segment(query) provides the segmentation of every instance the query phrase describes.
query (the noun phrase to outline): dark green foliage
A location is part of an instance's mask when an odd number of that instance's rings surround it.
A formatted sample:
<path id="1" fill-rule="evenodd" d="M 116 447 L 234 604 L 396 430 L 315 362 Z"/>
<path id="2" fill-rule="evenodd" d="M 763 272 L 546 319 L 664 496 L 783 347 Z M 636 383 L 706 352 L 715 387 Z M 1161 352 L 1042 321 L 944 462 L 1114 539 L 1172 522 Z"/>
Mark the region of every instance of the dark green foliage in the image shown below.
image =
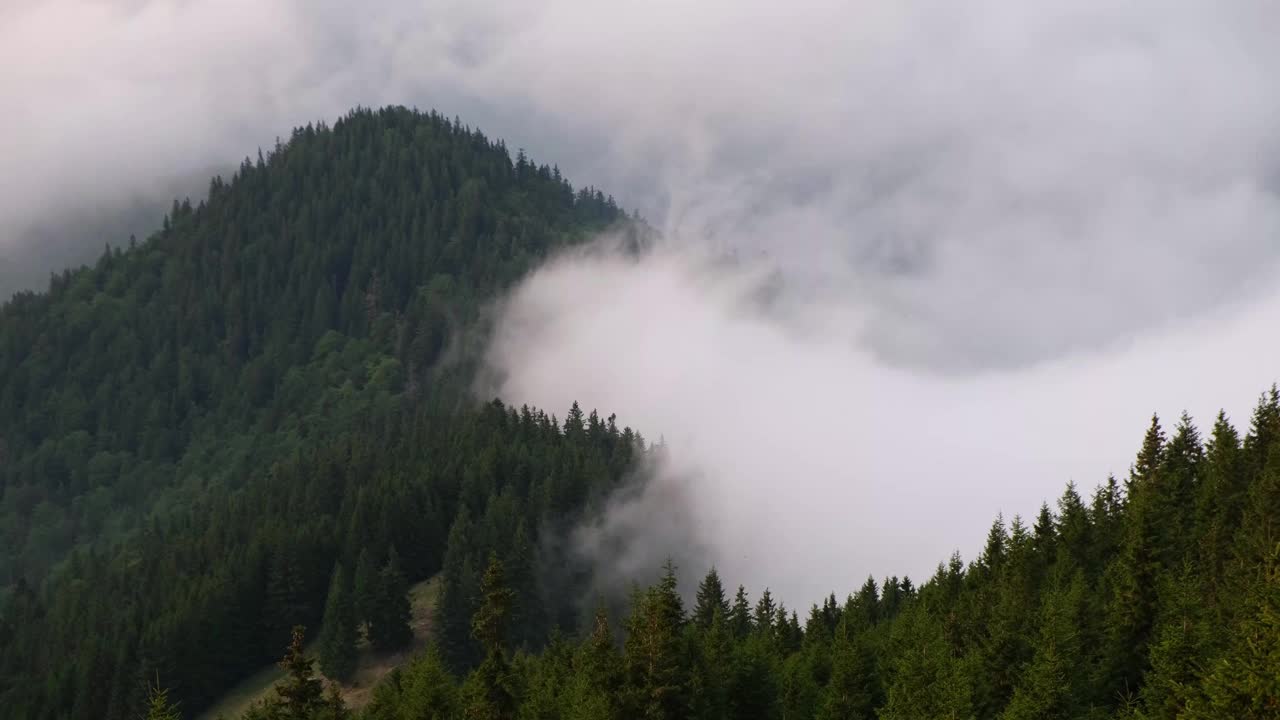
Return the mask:
<path id="1" fill-rule="evenodd" d="M 342 681 L 347 681 L 355 670 L 358 657 L 357 644 L 359 636 L 358 622 L 351 588 L 352 578 L 339 563 L 333 572 L 325 608 L 324 621 L 319 639 L 320 643 L 319 663 L 321 671 L 329 678 Z"/>
<path id="2" fill-rule="evenodd" d="M 353 112 L 332 125 L 300 128 L 269 152 L 245 161 L 230 180 L 214 179 L 203 202 L 176 202 L 161 231 L 143 242 L 108 250 L 94 266 L 56 275 L 46 293 L 22 293 L 0 307 L 0 635 L 0 706 L 10 718 L 132 719 L 146 709 L 145 680 L 158 669 L 185 710 L 197 712 L 229 686 L 271 660 L 295 623 L 319 626 L 334 561 L 355 569 L 352 593 L 359 623 L 371 620 L 388 548 L 396 546 L 404 579 L 417 582 L 441 569 L 459 506 L 493 527 L 508 518 L 486 517 L 488 501 L 508 489 L 503 511 L 526 518 L 532 548 L 547 517 L 568 523 L 626 472 L 639 439 L 628 431 L 588 432 L 563 449 L 563 432 L 536 411 L 491 413 L 467 401 L 483 319 L 479 309 L 549 253 L 625 219 L 611 200 L 595 190 L 574 190 L 551 167 L 514 162 L 503 145 L 440 115 L 389 108 Z M 484 537 L 482 554 L 512 546 L 504 531 Z M 538 646 L 548 623 L 531 621 L 530 642 Z"/>
<path id="3" fill-rule="evenodd" d="M 285 678 L 275 686 L 273 695 L 257 704 L 244 715 L 243 720 L 347 720 L 351 716 L 334 685 L 330 685 L 327 693 L 321 679 L 316 677 L 313 670 L 314 660 L 304 654 L 303 645 L 305 634 L 301 625 L 292 629 L 290 645 L 279 665 L 285 672 Z"/>
<path id="4" fill-rule="evenodd" d="M 628 716 L 653 720 L 674 720 L 687 717 L 690 710 L 691 660 L 683 631 L 686 619 L 677 586 L 674 565 L 668 561 L 662 581 L 636 596 L 633 611 L 626 625 L 627 633 L 623 661 L 628 691 L 622 700 L 629 709 Z"/>
<path id="5" fill-rule="evenodd" d="M 744 587 L 739 585 L 728 619 L 729 630 L 735 638 L 740 639 L 745 638 L 752 630 L 751 607 Z"/>
<path id="6" fill-rule="evenodd" d="M 371 618 L 377 615 L 380 585 L 379 580 L 379 574 L 368 545 L 363 545 L 360 549 L 354 577 L 353 598 L 353 606 L 360 626 L 366 628 Z"/>
<path id="7" fill-rule="evenodd" d="M 400 564 L 394 545 L 390 550 L 386 562 L 378 574 L 373 604 L 373 614 L 369 619 L 369 639 L 374 648 L 382 653 L 404 648 L 412 641 L 412 631 L 410 627 L 411 611 L 408 595 L 409 585 Z"/>
<path id="8" fill-rule="evenodd" d="M 729 616 L 730 609 L 720 577 L 713 566 L 699 586 L 697 593 L 693 616 L 694 621 L 701 628 L 705 629 L 709 628 L 718 613 L 722 618 Z"/>
<path id="9" fill-rule="evenodd" d="M 147 710 L 144 720 L 181 720 L 181 715 L 176 705 L 168 699 L 168 690 L 153 686 L 149 691 Z"/>
<path id="10" fill-rule="evenodd" d="M 449 673 L 438 651 L 433 645 L 403 670 L 395 672 L 388 680 L 379 685 L 370 704 L 362 716 L 370 720 L 401 720 L 408 717 L 417 720 L 451 720 L 457 716 L 458 690 L 456 681 Z"/>
<path id="11" fill-rule="evenodd" d="M 609 198 L 594 190 L 575 191 L 548 166 L 516 167 L 503 144 L 435 114 L 391 108 L 354 111 L 334 124 L 297 128 L 287 142 L 242 164 L 230 180 L 214 179 L 204 200 L 175 202 L 162 231 L 136 246 L 109 248 L 94 266 L 54 276 L 46 293 L 19 293 L 0 310 L 0 587 L 24 575 L 38 580 L 72 548 L 146 527 L 150 512 L 189 502 L 210 481 L 237 485 L 247 472 L 305 447 L 308 441 L 347 432 L 356 414 L 410 400 L 445 403 L 460 368 L 445 366 L 482 302 L 517 279 L 547 252 L 625 218 Z"/>
<path id="12" fill-rule="evenodd" d="M 512 686 L 511 667 L 507 652 L 508 640 L 507 634 L 515 595 L 506 584 L 503 566 L 496 553 L 492 553 L 480 584 L 481 601 L 472 621 L 473 635 L 484 653 L 484 659 L 464 685 L 464 717 L 475 720 L 508 720 L 515 717 L 516 701 Z"/>
<path id="13" fill-rule="evenodd" d="M 311 717 L 323 702 L 323 682 L 313 674 L 313 659 L 306 656 L 303 650 L 304 630 L 300 625 L 292 628 L 292 637 L 286 654 L 280 663 L 286 674 L 286 679 L 275 689 L 280 699 L 276 705 L 279 717 L 291 720 L 303 720 Z"/>

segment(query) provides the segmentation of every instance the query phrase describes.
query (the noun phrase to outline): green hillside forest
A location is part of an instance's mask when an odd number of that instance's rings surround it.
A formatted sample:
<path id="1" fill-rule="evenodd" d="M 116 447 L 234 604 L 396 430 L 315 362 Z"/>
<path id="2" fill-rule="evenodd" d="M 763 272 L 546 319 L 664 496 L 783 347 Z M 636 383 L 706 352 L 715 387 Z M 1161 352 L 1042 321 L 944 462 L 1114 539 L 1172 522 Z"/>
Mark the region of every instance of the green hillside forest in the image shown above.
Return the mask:
<path id="1" fill-rule="evenodd" d="M 887 577 L 845 588 L 850 568 L 828 568 L 833 594 L 790 609 L 763 587 L 745 588 L 710 567 L 654 567 L 657 582 L 619 598 L 598 596 L 591 567 L 564 542 L 572 530 L 643 479 L 642 465 L 665 450 L 616 418 L 564 398 L 562 407 L 537 409 L 471 396 L 491 301 L 549 255 L 609 230 L 640 252 L 651 231 L 600 190 L 572 187 L 559 171 L 438 113 L 357 109 L 330 125 L 308 125 L 210 185 L 204 200 L 175 202 L 156 235 L 108 244 L 95 264 L 53 275 L 45 292 L 18 294 L 0 307 L 0 717 L 17 720 L 168 720 L 197 717 L 241 681 L 278 661 L 284 674 L 275 691 L 242 716 L 251 719 L 854 719 L 1280 718 L 1280 395 L 1264 392 L 1246 427 L 1234 428 L 1222 414 L 1202 430 L 1188 417 L 1133 430 L 1137 452 L 1129 476 L 1066 489 L 1034 517 L 995 518 L 980 555 L 945 559 L 930 578 Z M 411 643 L 409 587 L 436 575 L 440 588 L 427 649 L 383 679 L 363 708 L 347 708 L 339 689 L 355 672 L 358 647 L 393 654 Z"/>

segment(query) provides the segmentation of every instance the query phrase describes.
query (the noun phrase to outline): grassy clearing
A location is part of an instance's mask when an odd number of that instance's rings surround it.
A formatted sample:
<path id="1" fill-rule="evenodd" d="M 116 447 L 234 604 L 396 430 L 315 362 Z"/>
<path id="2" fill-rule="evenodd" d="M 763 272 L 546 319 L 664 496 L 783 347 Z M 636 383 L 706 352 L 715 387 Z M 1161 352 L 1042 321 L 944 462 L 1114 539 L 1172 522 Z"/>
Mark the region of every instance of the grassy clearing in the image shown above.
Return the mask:
<path id="1" fill-rule="evenodd" d="M 389 654 L 376 654 L 362 639 L 357 670 L 351 682 L 340 686 L 341 693 L 348 706 L 354 709 L 361 708 L 370 701 L 374 687 L 394 669 L 406 663 L 411 657 L 424 648 L 431 633 L 434 609 L 440 588 L 440 580 L 437 576 L 411 587 L 410 594 L 414 640 L 410 647 L 400 652 Z M 215 704 L 199 716 L 195 720 L 235 719 L 256 703 L 270 696 L 276 683 L 284 676 L 279 666 L 272 665 L 263 669 L 230 690 Z M 315 656 L 319 649 L 314 641 L 307 646 L 308 654 Z"/>

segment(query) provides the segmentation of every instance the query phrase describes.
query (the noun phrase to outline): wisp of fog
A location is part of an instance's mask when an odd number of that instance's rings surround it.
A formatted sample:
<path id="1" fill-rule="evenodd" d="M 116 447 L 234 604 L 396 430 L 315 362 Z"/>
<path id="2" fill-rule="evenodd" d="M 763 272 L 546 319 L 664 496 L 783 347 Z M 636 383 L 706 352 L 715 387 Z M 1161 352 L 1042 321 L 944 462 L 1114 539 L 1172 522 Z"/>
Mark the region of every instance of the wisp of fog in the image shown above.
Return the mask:
<path id="1" fill-rule="evenodd" d="M 663 435 L 665 461 L 653 470 L 649 492 L 619 505 L 612 534 L 627 533 L 634 546 L 609 560 L 631 568 L 660 563 L 663 552 L 692 563 L 717 565 L 724 575 L 758 590 L 767 584 L 793 604 L 854 590 L 867 575 L 908 574 L 921 581 L 955 549 L 972 560 L 997 512 L 1032 520 L 1042 501 L 1052 504 L 1070 481 L 1086 496 L 1111 473 L 1124 477 L 1153 411 L 1170 427 L 1186 409 L 1206 428 L 1223 403 L 1236 423 L 1246 424 L 1263 379 L 1275 377 L 1277 341 L 1266 328 L 1280 315 L 1280 293 L 1242 313 L 1205 318 L 1175 330 L 1149 335 L 1119 351 L 1091 354 L 1026 369 L 964 377 L 928 374 L 887 364 L 856 342 L 856 310 L 830 298 L 783 310 L 758 298 L 770 275 L 759 268 L 721 265 L 674 243 L 637 259 L 610 252 L 574 254 L 551 263 L 533 275 L 507 300 L 488 358 L 502 380 L 493 389 L 498 395 L 555 408 L 574 398 L 589 407 L 614 408 L 635 426 Z M 693 519 L 688 536 L 671 532 L 667 518 L 686 513 Z M 693 508 L 671 508 L 673 497 Z"/>

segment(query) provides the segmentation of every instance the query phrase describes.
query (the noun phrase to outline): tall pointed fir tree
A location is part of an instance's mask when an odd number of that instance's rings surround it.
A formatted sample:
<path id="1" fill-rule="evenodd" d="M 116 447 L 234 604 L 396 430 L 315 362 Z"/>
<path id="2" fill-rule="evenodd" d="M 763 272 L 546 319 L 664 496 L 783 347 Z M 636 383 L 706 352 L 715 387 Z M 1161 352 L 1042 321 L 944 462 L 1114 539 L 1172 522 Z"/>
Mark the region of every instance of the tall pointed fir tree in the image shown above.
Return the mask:
<path id="1" fill-rule="evenodd" d="M 752 623 L 751 606 L 744 587 L 739 584 L 727 621 L 730 632 L 738 641 L 744 638 L 752 631 Z"/>
<path id="2" fill-rule="evenodd" d="M 514 592 L 507 586 L 503 564 L 495 553 L 491 553 L 488 564 L 480 584 L 481 602 L 472 621 L 473 634 L 484 653 L 484 659 L 464 685 L 464 716 L 469 720 L 511 720 L 515 718 L 517 706 L 511 667 L 507 654 L 509 624 L 514 603 Z"/>
<path id="3" fill-rule="evenodd" d="M 359 627 L 367 631 L 371 619 L 377 614 L 378 590 L 378 567 L 369 547 L 365 546 L 360 549 L 353 579 L 353 603 Z"/>
<path id="4" fill-rule="evenodd" d="M 697 626 L 703 629 L 708 629 L 717 613 L 725 617 L 729 616 L 730 608 L 723 585 L 714 565 L 699 585 L 696 596 L 693 619 Z"/>
<path id="5" fill-rule="evenodd" d="M 389 551 L 387 560 L 378 576 L 376 602 L 375 602 L 376 614 L 370 621 L 370 640 L 375 649 L 381 652 L 399 650 L 409 645 L 413 637 L 410 621 L 412 616 L 410 602 L 408 596 L 408 583 L 400 566 L 396 551 L 393 546 Z"/>
<path id="6" fill-rule="evenodd" d="M 628 624 L 628 635 L 624 650 L 624 662 L 626 669 L 628 715 L 653 720 L 675 720 L 687 717 L 690 709 L 689 685 L 690 677 L 689 656 L 684 645 L 684 614 L 673 563 L 668 559 L 660 583 L 638 594 Z"/>
<path id="7" fill-rule="evenodd" d="M 321 671 L 329 678 L 341 681 L 349 680 L 356 668 L 357 660 L 358 624 L 352 592 L 352 577 L 338 562 L 332 575 L 320 637 L 319 659 Z"/>

